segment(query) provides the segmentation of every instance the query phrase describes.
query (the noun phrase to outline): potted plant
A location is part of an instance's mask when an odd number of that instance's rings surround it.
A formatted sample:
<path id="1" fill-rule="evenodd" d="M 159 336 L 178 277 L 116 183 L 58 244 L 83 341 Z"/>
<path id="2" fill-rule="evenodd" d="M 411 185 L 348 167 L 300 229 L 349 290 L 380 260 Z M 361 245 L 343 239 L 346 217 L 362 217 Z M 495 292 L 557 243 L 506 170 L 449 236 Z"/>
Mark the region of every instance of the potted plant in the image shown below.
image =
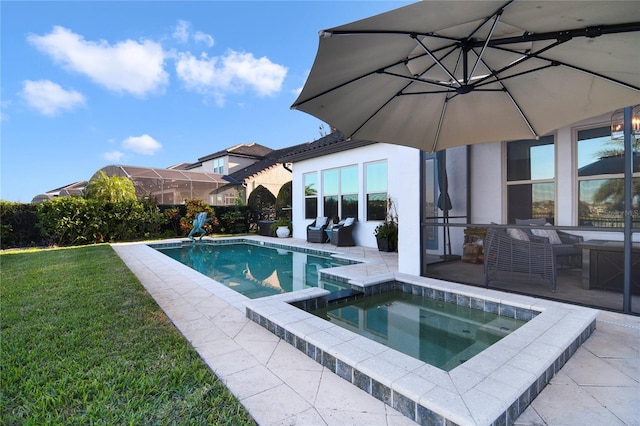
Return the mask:
<path id="1" fill-rule="evenodd" d="M 284 218 L 280 218 L 275 221 L 272 225 L 272 230 L 275 229 L 276 235 L 280 238 L 285 238 L 290 236 L 292 232 L 292 225 L 290 220 Z"/>
<path id="2" fill-rule="evenodd" d="M 389 196 L 387 200 L 387 214 L 384 222 L 379 225 L 375 228 L 374 232 L 379 250 L 389 252 L 396 251 L 398 247 L 398 217 L 392 200 Z"/>

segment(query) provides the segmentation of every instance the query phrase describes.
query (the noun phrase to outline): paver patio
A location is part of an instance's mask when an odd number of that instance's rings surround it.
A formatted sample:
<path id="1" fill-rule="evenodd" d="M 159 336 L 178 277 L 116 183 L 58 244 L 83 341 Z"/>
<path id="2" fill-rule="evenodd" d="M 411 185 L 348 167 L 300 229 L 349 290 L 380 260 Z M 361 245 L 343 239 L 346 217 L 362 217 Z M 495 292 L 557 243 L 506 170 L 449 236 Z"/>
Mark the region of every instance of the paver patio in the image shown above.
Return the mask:
<path id="1" fill-rule="evenodd" d="M 267 330 L 246 318 L 243 298 L 233 291 L 182 265 L 141 243 L 112 245 L 114 249 L 212 370 L 238 398 L 260 425 L 403 425 L 416 424 L 397 411 L 334 374 Z M 515 425 L 640 425 L 640 317 L 601 311 L 598 317 L 596 330 L 516 421 Z M 357 266 L 358 272 L 365 276 L 393 273 L 397 268 L 397 255 L 361 247 L 336 247 L 330 249 L 369 261 Z M 308 244 L 302 240 L 288 239 L 286 243 L 303 247 Z M 312 244 L 318 250 L 322 245 Z"/>

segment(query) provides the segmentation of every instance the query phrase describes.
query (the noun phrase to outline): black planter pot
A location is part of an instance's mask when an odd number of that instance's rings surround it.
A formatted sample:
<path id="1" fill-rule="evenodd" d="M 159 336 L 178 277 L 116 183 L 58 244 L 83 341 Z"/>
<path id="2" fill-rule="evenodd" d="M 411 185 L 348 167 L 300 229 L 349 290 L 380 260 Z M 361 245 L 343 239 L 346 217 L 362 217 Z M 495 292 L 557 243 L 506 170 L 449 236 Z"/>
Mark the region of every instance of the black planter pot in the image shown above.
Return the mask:
<path id="1" fill-rule="evenodd" d="M 389 242 L 389 238 L 383 237 L 385 238 L 378 238 L 377 240 L 378 251 L 390 252 L 394 251 L 394 249 Z"/>

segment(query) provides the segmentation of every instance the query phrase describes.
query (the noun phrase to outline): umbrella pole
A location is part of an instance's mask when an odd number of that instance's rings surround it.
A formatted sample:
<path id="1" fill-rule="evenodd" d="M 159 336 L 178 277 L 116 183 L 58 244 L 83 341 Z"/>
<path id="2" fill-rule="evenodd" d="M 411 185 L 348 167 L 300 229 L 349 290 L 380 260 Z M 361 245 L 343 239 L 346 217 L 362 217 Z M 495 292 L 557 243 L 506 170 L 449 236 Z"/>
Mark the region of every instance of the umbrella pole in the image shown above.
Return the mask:
<path id="1" fill-rule="evenodd" d="M 624 169 L 624 198 L 625 202 L 624 211 L 624 271 L 623 294 L 623 311 L 626 315 L 631 313 L 631 289 L 632 245 L 632 219 L 633 215 L 632 204 L 632 197 L 633 177 L 632 179 L 634 155 L 633 155 L 631 131 L 632 115 L 632 107 L 626 107 L 624 110 L 624 156 L 625 160 Z"/>

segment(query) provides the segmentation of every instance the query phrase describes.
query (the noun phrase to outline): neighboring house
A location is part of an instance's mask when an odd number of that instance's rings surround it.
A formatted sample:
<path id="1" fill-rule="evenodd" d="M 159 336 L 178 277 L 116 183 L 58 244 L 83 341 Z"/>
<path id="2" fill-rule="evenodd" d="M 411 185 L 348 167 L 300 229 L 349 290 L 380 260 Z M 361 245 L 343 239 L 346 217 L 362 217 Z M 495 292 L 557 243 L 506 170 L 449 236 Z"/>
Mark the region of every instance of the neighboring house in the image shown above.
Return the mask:
<path id="1" fill-rule="evenodd" d="M 132 181 L 139 199 L 148 198 L 154 199 L 160 204 L 181 204 L 186 199 L 194 198 L 208 200 L 215 189 L 225 186 L 227 182 L 222 175 L 213 173 L 193 172 L 187 170 L 154 168 L 136 166 L 114 165 L 108 165 L 95 173 L 103 172 L 108 176 L 119 176 L 126 177 Z"/>
<path id="2" fill-rule="evenodd" d="M 199 159 L 198 162 L 185 166 L 184 170 L 192 171 L 221 173 L 228 183 L 212 191 L 210 198 L 206 200 L 213 205 L 231 205 L 239 197 L 245 204 L 251 192 L 260 186 L 266 187 L 276 198 L 283 184 L 292 180 L 291 170 L 281 158 L 307 144 L 297 145 L 277 150 L 273 150 L 258 144 L 253 143 L 246 145 L 240 145 L 208 155 Z"/>
<path id="3" fill-rule="evenodd" d="M 39 194 L 32 199 L 31 203 L 39 203 L 44 201 L 53 199 L 58 197 L 73 196 L 78 196 L 82 195 L 89 181 L 79 181 L 59 188 L 57 188 L 49 191 L 43 194 Z"/>
<path id="4" fill-rule="evenodd" d="M 165 168 L 153 168 L 136 166 L 114 165 L 106 166 L 99 170 L 110 176 L 124 176 L 132 180 L 139 198 L 153 197 L 161 204 L 179 204 L 190 198 L 199 198 L 212 205 L 233 205 L 239 199 L 246 203 L 251 192 L 260 186 L 266 187 L 276 197 L 282 185 L 292 180 L 291 170 L 281 161 L 281 157 L 294 150 L 298 150 L 303 144 L 277 150 L 271 149 L 256 143 L 237 145 L 200 158 L 194 163 L 181 163 Z M 59 196 L 80 195 L 88 182 L 85 181 L 53 190 L 35 197 L 32 202 L 39 202 Z"/>
<path id="5" fill-rule="evenodd" d="M 623 178 L 622 162 L 607 160 L 619 153 L 622 143 L 611 138 L 611 115 L 605 115 L 565 127 L 537 140 L 486 143 L 449 149 L 446 156 L 449 191 L 453 208 L 449 212 L 452 253 L 462 255 L 465 224 L 515 223 L 516 218 L 545 217 L 549 223 L 559 226 L 581 226 L 581 230 L 571 231 L 591 239 L 622 240 L 623 211 L 620 194 Z M 436 207 L 439 194 L 437 161 L 435 155 L 402 146 L 362 141 L 345 140 L 342 134 L 336 132 L 312 143 L 284 158 L 293 163 L 293 220 L 294 238 L 305 238 L 306 226 L 317 216 L 355 216 L 358 222 L 353 232 L 357 245 L 377 247 L 373 233 L 382 218 L 370 216 L 372 202 L 384 195 L 393 198 L 399 218 L 399 271 L 420 276 L 426 271 L 428 254 L 443 254 L 443 226 L 433 227 L 434 220 L 442 223 L 443 212 Z M 634 227 L 640 227 L 640 165 L 636 161 L 634 172 Z M 610 227 L 611 232 L 591 232 L 583 227 Z M 640 234 L 635 233 L 632 240 L 640 242 Z"/>

